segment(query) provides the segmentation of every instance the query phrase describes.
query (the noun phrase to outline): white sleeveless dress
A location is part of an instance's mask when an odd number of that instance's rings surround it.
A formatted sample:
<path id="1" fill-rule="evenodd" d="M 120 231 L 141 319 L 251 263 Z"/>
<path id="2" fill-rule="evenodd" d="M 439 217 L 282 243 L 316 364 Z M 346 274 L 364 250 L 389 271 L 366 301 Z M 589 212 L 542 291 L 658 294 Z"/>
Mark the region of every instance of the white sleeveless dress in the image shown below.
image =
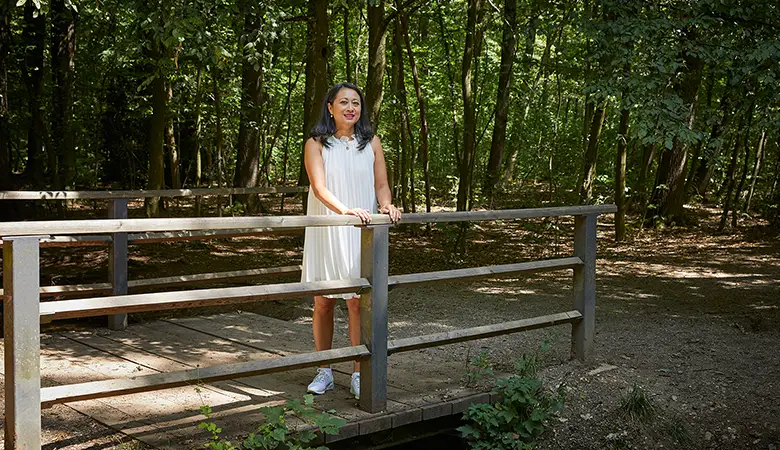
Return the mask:
<path id="1" fill-rule="evenodd" d="M 322 148 L 326 187 L 340 201 L 349 208 L 360 208 L 376 213 L 377 205 L 374 182 L 374 152 L 369 142 L 362 150 L 358 151 L 356 139 L 347 140 L 329 137 L 330 146 Z M 341 227 L 306 227 L 305 238 L 301 282 L 355 279 L 360 277 L 360 229 L 353 226 Z M 307 215 L 337 215 L 316 198 L 311 189 L 308 194 Z M 333 294 L 326 297 L 348 299 L 355 294 Z"/>

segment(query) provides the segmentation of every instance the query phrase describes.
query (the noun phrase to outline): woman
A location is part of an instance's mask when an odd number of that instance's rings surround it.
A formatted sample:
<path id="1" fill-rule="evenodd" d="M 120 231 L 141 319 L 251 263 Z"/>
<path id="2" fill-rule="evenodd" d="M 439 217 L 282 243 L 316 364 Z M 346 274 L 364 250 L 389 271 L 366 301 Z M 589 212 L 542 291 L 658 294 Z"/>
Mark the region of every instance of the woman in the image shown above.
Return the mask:
<path id="1" fill-rule="evenodd" d="M 400 219 L 401 212 L 391 204 L 391 194 L 387 178 L 385 158 L 379 138 L 374 135 L 367 116 L 362 113 L 364 98 L 358 87 L 350 83 L 340 83 L 330 89 L 322 106 L 320 119 L 313 128 L 305 146 L 304 161 L 311 185 L 308 198 L 307 215 L 354 215 L 365 224 L 371 223 L 371 214 L 378 210 L 396 222 Z M 360 230 L 355 227 L 306 227 L 302 275 L 302 282 L 329 280 L 355 279 L 360 277 Z M 313 328 L 316 351 L 331 349 L 334 324 L 334 307 L 337 298 L 345 298 L 349 313 L 349 335 L 352 346 L 360 344 L 360 320 L 359 297 L 350 294 L 314 296 Z M 308 388 L 309 393 L 322 394 L 334 387 L 332 370 L 323 365 Z M 355 361 L 350 392 L 359 398 L 360 379 L 359 362 Z"/>

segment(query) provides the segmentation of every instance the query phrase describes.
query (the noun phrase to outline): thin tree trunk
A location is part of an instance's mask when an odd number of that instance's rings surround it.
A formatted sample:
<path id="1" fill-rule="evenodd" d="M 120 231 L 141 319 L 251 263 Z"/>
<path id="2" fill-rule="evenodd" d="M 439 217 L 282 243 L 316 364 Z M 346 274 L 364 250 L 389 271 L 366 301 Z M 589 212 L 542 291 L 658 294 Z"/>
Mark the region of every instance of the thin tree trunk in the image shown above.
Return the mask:
<path id="1" fill-rule="evenodd" d="M 281 184 L 282 186 L 286 185 L 287 177 L 287 172 L 289 157 L 290 136 L 292 121 L 291 97 L 294 86 L 292 79 L 293 64 L 293 60 L 292 56 L 289 60 L 287 86 L 288 84 L 287 97 L 286 102 L 288 106 L 287 111 L 287 121 L 285 143 L 282 166 L 282 177 Z M 289 55 L 293 55 L 294 33 L 292 31 L 289 41 L 289 47 L 288 49 Z M 286 197 L 283 194 L 280 205 L 280 212 L 283 213 L 284 209 L 284 202 Z M 300 73 L 300 69 L 296 78 L 296 84 Z"/>
<path id="2" fill-rule="evenodd" d="M 44 74 L 45 70 L 44 51 L 46 16 L 35 8 L 32 1 L 27 1 L 24 6 L 23 39 L 25 51 L 24 62 L 24 76 L 27 92 L 29 117 L 28 132 L 27 163 L 24 174 L 32 183 L 34 187 L 41 189 L 45 186 L 44 163 L 44 151 L 46 139 L 46 132 L 43 105 Z M 56 154 L 54 154 L 55 167 L 50 167 L 52 174 L 56 174 Z M 37 17 L 33 15 L 37 13 Z"/>
<path id="3" fill-rule="evenodd" d="M 383 92 L 382 86 L 383 78 L 386 66 L 386 25 L 384 19 L 384 2 L 380 1 L 375 5 L 368 5 L 368 32 L 369 36 L 368 45 L 368 75 L 365 92 L 366 105 L 365 111 L 369 116 L 370 121 L 375 130 L 378 129 L 380 117 Z"/>
<path id="4" fill-rule="evenodd" d="M 202 122 L 202 67 L 198 66 L 196 78 L 196 91 L 194 100 L 195 116 L 195 128 L 193 136 L 193 140 L 195 160 L 195 187 L 200 189 L 202 181 L 202 153 L 201 144 Z M 202 206 L 202 196 L 196 196 L 195 203 L 196 215 L 200 217 Z"/>
<path id="5" fill-rule="evenodd" d="M 56 0 L 51 2 L 52 28 L 52 46 L 51 50 L 53 77 L 55 82 L 54 89 L 54 112 L 51 117 L 52 121 L 52 143 L 54 147 L 50 151 L 57 155 L 57 168 L 55 182 L 55 189 L 72 188 L 75 176 L 76 160 L 73 127 L 73 94 L 75 74 L 73 61 L 76 49 L 75 14 L 71 9 L 65 6 L 64 0 Z"/>
<path id="6" fill-rule="evenodd" d="M 223 186 L 223 140 L 222 117 L 222 111 L 221 90 L 219 86 L 220 70 L 217 64 L 214 64 L 213 70 L 213 74 L 215 110 L 215 123 L 216 121 L 215 137 L 217 161 L 217 187 L 220 188 Z M 219 217 L 222 217 L 221 201 L 221 197 L 217 195 L 217 212 Z"/>
<path id="7" fill-rule="evenodd" d="M 400 20 L 403 30 L 410 67 L 412 71 L 416 95 L 419 107 L 420 121 L 420 152 L 423 168 L 424 184 L 426 207 L 426 212 L 431 212 L 431 190 L 430 181 L 429 158 L 428 125 L 424 99 L 422 94 L 417 67 L 415 61 L 408 30 L 407 15 L 401 14 Z"/>
<path id="8" fill-rule="evenodd" d="M 459 146 L 460 142 L 459 123 L 457 108 L 457 103 L 458 91 L 455 79 L 455 71 L 451 63 L 453 60 L 449 45 L 449 40 L 446 31 L 443 16 L 441 0 L 437 0 L 437 16 L 442 44 L 443 43 L 446 68 L 446 72 L 449 83 L 449 95 L 451 111 L 453 135 L 452 146 L 456 161 L 459 161 L 460 155 L 460 150 Z"/>
<path id="9" fill-rule="evenodd" d="M 10 15 L 14 5 L 11 0 L 3 0 L 0 4 L 0 189 L 7 190 L 11 188 L 12 161 L 11 154 L 10 129 L 10 120 L 8 96 L 8 59 L 11 43 Z"/>
<path id="10" fill-rule="evenodd" d="M 304 97 L 304 118 L 303 129 L 304 145 L 310 133 L 311 129 L 318 119 L 320 104 L 327 93 L 327 63 L 330 53 L 328 43 L 328 0 L 308 0 L 308 14 L 306 60 L 306 83 Z M 298 186 L 309 186 L 309 180 L 303 162 L 303 154 L 302 152 L 298 181 Z M 305 210 L 307 202 L 303 202 Z M 301 145 L 301 151 L 305 148 Z"/>
<path id="11" fill-rule="evenodd" d="M 503 161 L 504 149 L 506 143 L 507 125 L 511 88 L 511 82 L 517 42 L 516 34 L 517 30 L 517 0 L 505 0 L 504 4 L 501 59 L 496 104 L 496 111 L 489 159 L 486 174 L 484 189 L 488 199 L 489 207 L 493 207 L 494 191 L 499 180 L 501 165 Z"/>
<path id="12" fill-rule="evenodd" d="M 606 117 L 606 105 L 600 105 L 594 112 L 587 137 L 587 144 L 586 151 L 583 158 L 582 175 L 583 182 L 580 188 L 580 203 L 585 204 L 590 202 L 592 198 L 592 190 L 596 175 L 596 166 L 598 155 L 598 148 L 600 137 Z"/>
<path id="13" fill-rule="evenodd" d="M 465 211 L 470 209 L 469 199 L 471 198 L 471 183 L 476 150 L 476 104 L 475 97 L 477 85 L 477 80 L 473 73 L 479 55 L 478 51 L 481 47 L 482 31 L 480 26 L 484 15 L 484 0 L 468 0 L 468 17 L 462 65 L 462 89 L 464 112 L 464 137 L 463 148 L 459 162 L 459 183 L 457 201 L 457 211 Z"/>
<path id="14" fill-rule="evenodd" d="M 524 56 L 522 62 L 522 74 L 529 77 L 533 59 L 533 55 L 536 41 L 537 31 L 540 21 L 539 17 L 534 13 L 530 19 L 526 28 L 524 51 Z M 503 172 L 501 179 L 501 184 L 505 185 L 509 183 L 514 176 L 515 166 L 519 152 L 519 146 L 515 144 L 511 146 L 510 153 L 507 157 Z M 525 104 L 522 109 L 522 113 L 519 118 L 515 120 L 514 128 L 518 129 L 522 128 L 528 116 L 532 99 L 532 94 L 543 72 L 540 68 L 528 95 L 524 98 Z M 548 39 L 541 60 L 540 67 L 544 67 L 549 58 L 552 39 Z"/>
<path id="15" fill-rule="evenodd" d="M 736 229 L 738 224 L 738 218 L 742 211 L 740 210 L 742 195 L 747 177 L 747 174 L 749 170 L 750 154 L 750 147 L 749 143 L 750 131 L 750 125 L 748 125 L 744 140 L 744 149 L 745 149 L 742 169 L 739 183 L 734 194 L 732 217 L 732 229 Z M 749 122 L 750 124 L 750 117 Z"/>
<path id="16" fill-rule="evenodd" d="M 152 96 L 153 110 L 149 135 L 149 168 L 147 185 L 147 189 L 151 190 L 164 188 L 164 144 L 166 119 L 168 114 L 168 96 L 166 90 L 166 81 L 163 75 L 158 75 L 152 83 Z M 161 201 L 160 197 L 145 198 L 145 208 L 147 217 L 158 217 L 161 211 Z"/>
<path id="17" fill-rule="evenodd" d="M 760 173 L 761 166 L 768 136 L 766 129 L 763 129 L 758 145 L 755 163 L 752 170 L 749 191 L 743 207 L 744 214 L 749 214 L 750 205 L 752 200 L 757 179 Z"/>
<path id="18" fill-rule="evenodd" d="M 618 142 L 615 181 L 615 201 L 617 208 L 615 220 L 616 241 L 621 242 L 625 239 L 626 233 L 625 223 L 626 207 L 626 175 L 627 153 L 628 139 L 629 117 L 630 111 L 624 108 L 621 112 L 621 117 L 618 132 Z"/>
<path id="19" fill-rule="evenodd" d="M 181 189 L 180 158 L 179 149 L 177 144 L 174 127 L 174 121 L 173 112 L 169 110 L 166 120 L 165 133 L 165 145 L 169 158 L 171 182 L 172 189 Z M 173 96 L 172 81 L 167 82 L 167 97 L 168 105 L 172 105 Z"/>
<path id="20" fill-rule="evenodd" d="M 724 231 L 727 223 L 728 214 L 731 208 L 732 193 L 733 193 L 735 182 L 735 175 L 739 154 L 741 153 L 743 142 L 743 135 L 745 131 L 743 127 L 745 120 L 744 116 L 740 121 L 740 124 L 737 133 L 725 179 L 723 183 L 723 190 L 725 191 L 724 208 L 721 218 L 718 230 L 720 232 Z M 752 106 L 750 109 L 752 112 Z"/>
<path id="21" fill-rule="evenodd" d="M 410 156 L 409 143 L 410 136 L 408 130 L 410 129 L 404 75 L 402 33 L 401 21 L 397 17 L 394 21 L 394 26 L 392 56 L 392 87 L 396 102 L 399 119 L 397 125 L 400 138 L 400 160 L 401 162 L 400 167 L 401 199 L 404 212 L 410 212 L 409 191 L 410 172 L 409 167 L 409 160 Z"/>
<path id="22" fill-rule="evenodd" d="M 715 165 L 712 162 L 718 159 L 719 154 L 722 150 L 724 146 L 720 143 L 718 146 L 703 154 L 696 168 L 696 171 L 691 182 L 691 187 L 687 189 L 687 192 L 695 191 L 705 202 L 707 197 L 707 192 Z M 708 142 L 719 142 L 721 137 L 727 132 L 731 122 L 732 115 L 732 108 L 729 90 L 721 96 L 720 107 L 721 120 L 713 124 L 710 136 Z"/>
<path id="23" fill-rule="evenodd" d="M 346 3 L 343 8 L 343 36 L 344 46 L 345 68 L 345 77 L 347 82 L 352 83 L 353 81 L 351 65 L 351 56 L 349 44 L 350 40 L 349 31 L 349 7 Z"/>

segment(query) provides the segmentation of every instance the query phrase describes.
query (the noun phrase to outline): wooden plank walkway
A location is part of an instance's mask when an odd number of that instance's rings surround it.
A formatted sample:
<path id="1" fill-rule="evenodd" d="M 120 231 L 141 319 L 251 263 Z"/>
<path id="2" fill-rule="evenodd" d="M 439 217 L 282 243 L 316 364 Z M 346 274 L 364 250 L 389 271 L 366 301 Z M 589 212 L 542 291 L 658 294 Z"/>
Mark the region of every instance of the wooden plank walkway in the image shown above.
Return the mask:
<path id="1" fill-rule="evenodd" d="M 250 313 L 240 312 L 198 317 L 173 319 L 133 325 L 122 331 L 101 330 L 97 332 L 71 331 L 42 335 L 41 367 L 44 386 L 49 386 L 143 375 L 261 359 L 312 351 L 311 327 Z M 259 406 L 279 404 L 290 398 L 301 398 L 314 373 L 313 368 L 294 371 L 109 398 L 69 403 L 68 406 L 112 428 L 157 448 L 186 449 L 200 447 L 210 435 L 196 427 L 204 419 L 199 410 L 201 405 L 210 405 L 214 410 L 213 421 L 223 428 L 223 436 L 233 440 L 254 430 L 262 417 L 258 411 Z M 464 362 L 432 359 L 427 349 L 390 356 L 388 372 L 388 399 L 386 411 L 371 415 L 360 410 L 348 390 L 352 363 L 335 364 L 336 389 L 316 398 L 315 407 L 322 411 L 328 411 L 347 420 L 339 435 L 325 437 L 329 442 L 396 428 L 404 425 L 462 412 L 473 402 L 490 401 L 490 395 L 463 388 L 460 379 L 464 374 Z M 334 347 L 348 346 L 347 338 L 336 332 Z"/>

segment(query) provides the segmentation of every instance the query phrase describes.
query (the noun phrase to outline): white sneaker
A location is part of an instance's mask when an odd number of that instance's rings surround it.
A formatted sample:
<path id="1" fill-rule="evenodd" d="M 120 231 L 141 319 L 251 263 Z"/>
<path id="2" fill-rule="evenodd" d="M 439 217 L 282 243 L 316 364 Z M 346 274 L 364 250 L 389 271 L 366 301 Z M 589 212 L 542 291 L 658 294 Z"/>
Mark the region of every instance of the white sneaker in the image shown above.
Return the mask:
<path id="1" fill-rule="evenodd" d="M 355 371 L 352 375 L 351 380 L 351 384 L 350 391 L 353 395 L 354 393 L 355 398 L 359 400 L 360 396 L 360 373 Z"/>
<path id="2" fill-rule="evenodd" d="M 326 392 L 326 391 L 334 389 L 334 381 L 332 373 L 332 369 L 328 368 L 317 368 L 317 374 L 312 382 L 308 386 L 307 390 L 308 392 L 320 395 Z"/>

